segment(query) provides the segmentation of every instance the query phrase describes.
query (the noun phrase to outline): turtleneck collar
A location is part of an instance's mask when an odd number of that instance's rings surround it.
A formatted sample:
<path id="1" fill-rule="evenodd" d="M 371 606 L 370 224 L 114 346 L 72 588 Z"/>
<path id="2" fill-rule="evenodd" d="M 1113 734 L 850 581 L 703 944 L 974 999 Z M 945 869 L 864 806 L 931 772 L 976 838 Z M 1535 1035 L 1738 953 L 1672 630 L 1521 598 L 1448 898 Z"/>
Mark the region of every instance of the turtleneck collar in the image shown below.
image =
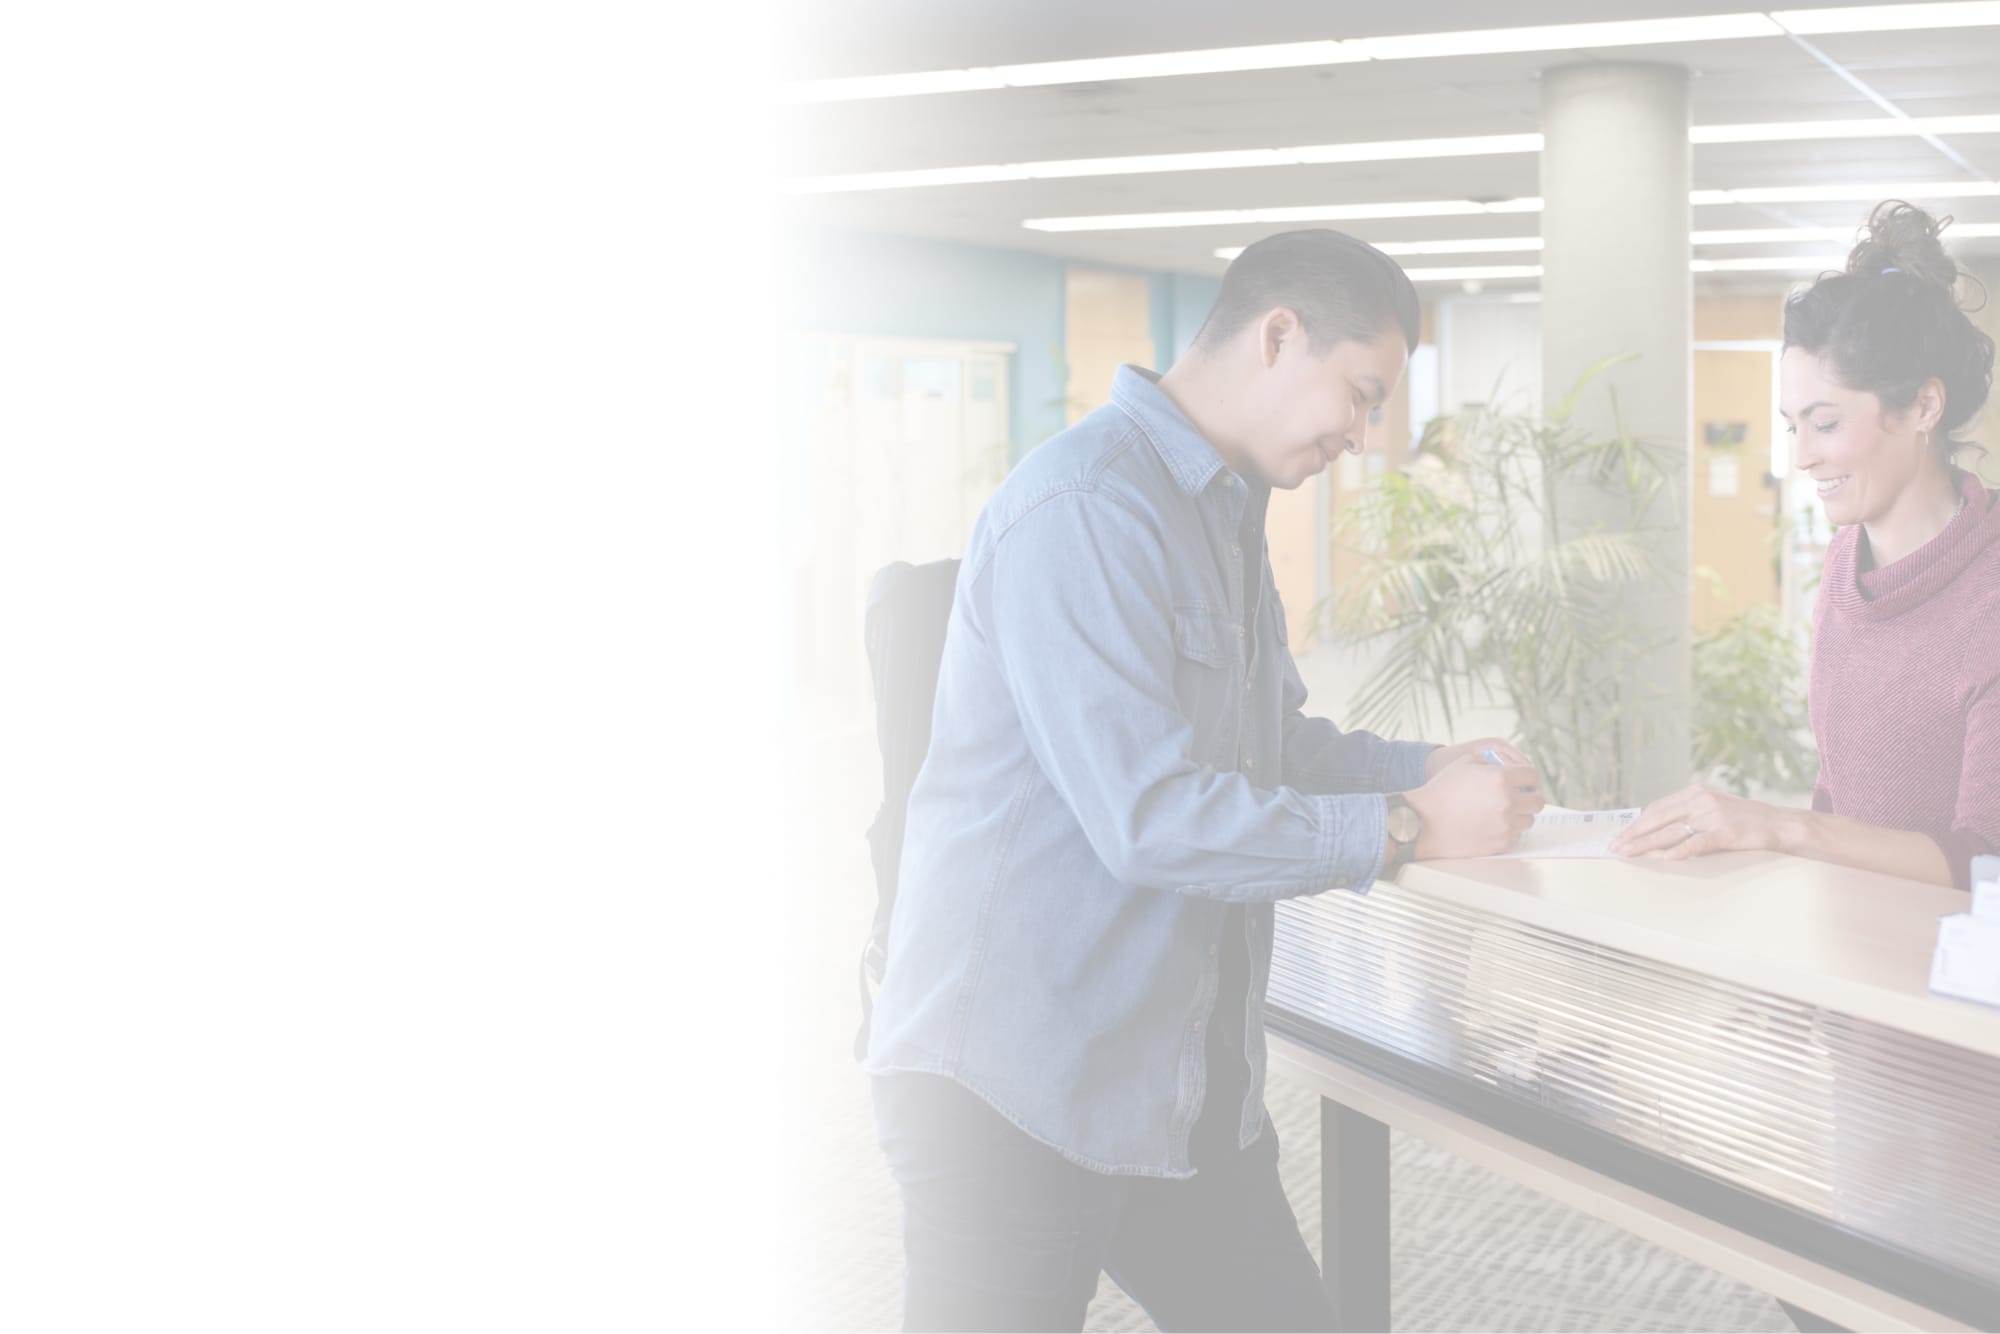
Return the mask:
<path id="1" fill-rule="evenodd" d="M 2000 492 L 1988 492 L 1976 474 L 1960 471 L 1957 480 L 1965 505 L 1936 537 L 1909 555 L 1886 566 L 1858 574 L 1857 561 L 1865 534 L 1857 533 L 1852 541 L 1837 544 L 1830 550 L 1823 577 L 1831 605 L 1841 614 L 1867 620 L 1887 620 L 1923 603 L 1942 590 L 1986 548 L 2000 538 Z"/>

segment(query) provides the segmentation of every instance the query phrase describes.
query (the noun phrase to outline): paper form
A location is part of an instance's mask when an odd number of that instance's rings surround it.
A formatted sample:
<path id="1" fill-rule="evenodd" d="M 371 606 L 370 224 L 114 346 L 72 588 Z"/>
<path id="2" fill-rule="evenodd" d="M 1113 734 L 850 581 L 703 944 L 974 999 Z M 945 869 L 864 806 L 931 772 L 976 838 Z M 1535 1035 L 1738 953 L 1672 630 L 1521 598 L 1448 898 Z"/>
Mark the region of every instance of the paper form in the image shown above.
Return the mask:
<path id="1" fill-rule="evenodd" d="M 1609 845 L 1614 836 L 1633 821 L 1640 812 L 1639 808 L 1617 810 L 1579 811 L 1548 805 L 1535 816 L 1533 826 L 1522 834 L 1515 849 L 1496 856 L 1502 858 L 1610 858 Z"/>

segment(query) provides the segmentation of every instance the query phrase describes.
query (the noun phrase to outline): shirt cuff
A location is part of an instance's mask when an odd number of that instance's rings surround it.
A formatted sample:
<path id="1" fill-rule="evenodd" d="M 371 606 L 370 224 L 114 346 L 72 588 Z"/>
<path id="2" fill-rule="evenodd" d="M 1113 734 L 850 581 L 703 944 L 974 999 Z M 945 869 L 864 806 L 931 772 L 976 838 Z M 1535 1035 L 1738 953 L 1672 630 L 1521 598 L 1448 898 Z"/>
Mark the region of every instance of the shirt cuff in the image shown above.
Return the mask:
<path id="1" fill-rule="evenodd" d="M 1366 894 L 1381 872 L 1387 846 L 1387 800 L 1381 795 L 1340 795 L 1313 798 L 1324 805 L 1323 828 L 1330 831 L 1331 839 L 1326 858 L 1327 888 Z"/>
<path id="2" fill-rule="evenodd" d="M 1441 747 L 1431 742 L 1388 742 L 1377 777 L 1382 792 L 1406 792 L 1422 786 L 1427 781 L 1426 764 L 1429 755 Z"/>

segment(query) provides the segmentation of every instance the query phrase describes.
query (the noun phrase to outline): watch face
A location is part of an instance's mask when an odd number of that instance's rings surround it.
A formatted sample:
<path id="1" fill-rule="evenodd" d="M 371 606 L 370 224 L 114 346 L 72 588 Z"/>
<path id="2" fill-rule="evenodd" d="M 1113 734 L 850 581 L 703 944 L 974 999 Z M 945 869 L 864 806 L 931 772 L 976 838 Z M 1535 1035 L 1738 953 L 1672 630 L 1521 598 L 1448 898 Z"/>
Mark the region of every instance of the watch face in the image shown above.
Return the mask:
<path id="1" fill-rule="evenodd" d="M 1406 805 L 1396 805 L 1388 813 L 1388 831 L 1391 838 L 1400 843 L 1413 842 L 1421 832 L 1422 824 L 1421 818 L 1415 810 Z"/>

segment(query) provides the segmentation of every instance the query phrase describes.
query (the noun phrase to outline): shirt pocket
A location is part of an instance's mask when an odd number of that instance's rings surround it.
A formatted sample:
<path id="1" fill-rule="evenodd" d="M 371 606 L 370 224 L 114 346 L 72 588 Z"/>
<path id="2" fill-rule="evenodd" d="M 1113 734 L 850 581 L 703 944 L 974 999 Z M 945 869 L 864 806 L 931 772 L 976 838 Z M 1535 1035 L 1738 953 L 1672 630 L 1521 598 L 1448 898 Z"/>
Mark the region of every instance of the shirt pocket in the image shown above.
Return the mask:
<path id="1" fill-rule="evenodd" d="M 1180 708 L 1194 728 L 1197 760 L 1224 769 L 1234 769 L 1235 731 L 1240 719 L 1240 698 L 1244 689 L 1243 664 L 1244 647 L 1241 627 L 1225 612 L 1196 604 L 1179 606 L 1174 609 L 1175 689 Z"/>

